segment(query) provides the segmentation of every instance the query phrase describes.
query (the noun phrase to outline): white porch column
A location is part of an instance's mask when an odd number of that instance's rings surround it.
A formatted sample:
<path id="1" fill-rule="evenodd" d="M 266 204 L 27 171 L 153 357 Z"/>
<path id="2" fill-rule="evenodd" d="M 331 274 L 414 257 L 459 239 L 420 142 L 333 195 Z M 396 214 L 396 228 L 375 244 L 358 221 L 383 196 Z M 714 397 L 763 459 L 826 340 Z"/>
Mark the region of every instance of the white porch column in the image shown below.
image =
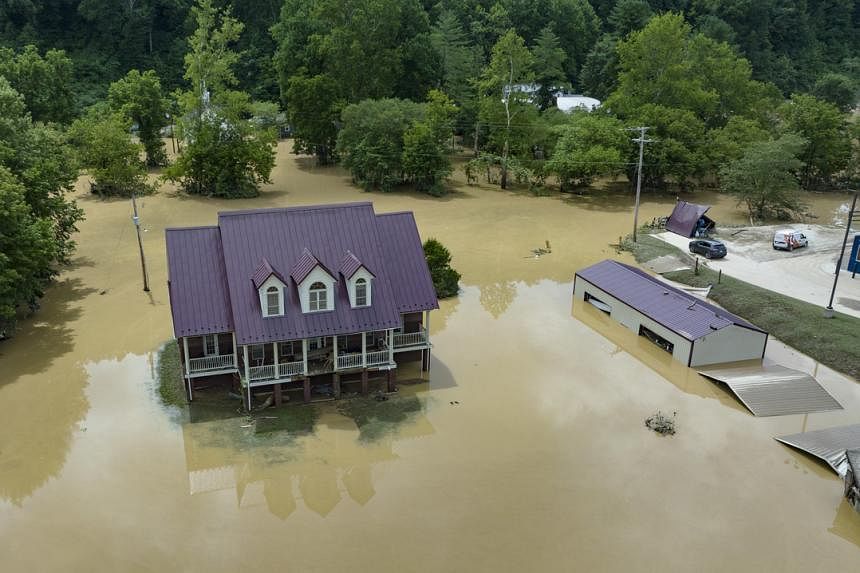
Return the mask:
<path id="1" fill-rule="evenodd" d="M 232 335 L 233 348 L 233 366 L 234 368 L 238 368 L 238 352 L 236 342 L 236 337 L 234 332 L 230 334 Z"/>
<path id="2" fill-rule="evenodd" d="M 303 367 L 303 373 L 306 377 L 308 373 L 307 348 L 307 338 L 302 339 L 302 345 Z"/>
<path id="3" fill-rule="evenodd" d="M 273 341 L 274 363 L 274 372 L 275 378 L 279 378 L 278 355 L 278 343 Z"/>
<path id="4" fill-rule="evenodd" d="M 366 332 L 362 332 L 361 334 L 362 346 L 362 367 L 366 367 Z"/>
<path id="5" fill-rule="evenodd" d="M 425 322 L 424 326 L 425 330 L 425 339 L 428 346 L 430 342 L 430 317 L 431 311 L 429 310 L 425 312 Z"/>
<path id="6" fill-rule="evenodd" d="M 188 347 L 187 337 L 182 337 L 184 354 L 185 368 L 185 377 L 190 378 L 191 371 L 190 370 L 190 361 Z"/>
<path id="7" fill-rule="evenodd" d="M 388 359 L 389 364 L 394 364 L 394 329 L 389 329 L 388 334 L 388 341 L 389 361 Z"/>
<path id="8" fill-rule="evenodd" d="M 338 339 L 337 334 L 331 338 L 333 338 L 333 369 L 336 371 L 338 368 Z"/>
<path id="9" fill-rule="evenodd" d="M 251 412 L 251 383 L 249 374 L 248 351 L 248 346 L 244 344 L 243 349 L 243 356 L 244 364 L 245 376 L 247 387 L 247 401 L 248 411 Z"/>

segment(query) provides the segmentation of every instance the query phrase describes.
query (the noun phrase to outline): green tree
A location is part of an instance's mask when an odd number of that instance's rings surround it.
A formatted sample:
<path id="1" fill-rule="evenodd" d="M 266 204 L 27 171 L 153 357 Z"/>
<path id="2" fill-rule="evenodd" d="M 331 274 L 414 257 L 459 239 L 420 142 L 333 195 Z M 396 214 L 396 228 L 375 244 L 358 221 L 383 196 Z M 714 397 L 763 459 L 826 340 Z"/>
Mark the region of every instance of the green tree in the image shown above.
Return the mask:
<path id="1" fill-rule="evenodd" d="M 534 57 L 526 47 L 523 39 L 511 28 L 501 37 L 493 48 L 491 60 L 482 75 L 480 84 L 484 95 L 481 104 L 481 118 L 483 123 L 489 124 L 495 139 L 500 144 L 499 155 L 501 159 L 500 185 L 502 189 L 507 188 L 508 178 L 508 161 L 511 155 L 511 142 L 512 128 L 515 118 L 521 125 L 526 123 L 527 111 L 535 111 L 528 95 L 520 86 L 531 85 L 534 80 Z M 502 115 L 502 123 L 497 119 Z"/>
<path id="2" fill-rule="evenodd" d="M 558 37 L 550 25 L 542 29 L 531 51 L 534 63 L 534 78 L 538 87 L 537 96 L 537 103 L 542 111 L 554 105 L 554 98 L 553 93 L 558 90 L 567 88 L 569 84 L 566 77 L 564 66 L 567 55 L 561 47 Z"/>
<path id="3" fill-rule="evenodd" d="M 185 58 L 187 68 L 185 76 L 191 83 L 192 91 L 181 95 L 186 113 L 180 124 L 186 143 L 183 153 L 165 172 L 166 178 L 177 183 L 188 193 L 222 197 L 247 197 L 257 195 L 261 184 L 267 182 L 274 166 L 274 146 L 276 142 L 276 130 L 247 120 L 253 113 L 252 103 L 247 93 L 230 89 L 236 82 L 233 68 L 239 57 L 232 47 L 241 33 L 243 25 L 230 15 L 229 9 L 218 11 L 209 0 L 198 0 L 198 4 L 192 10 L 198 26 L 189 39 L 190 50 Z"/>
<path id="4" fill-rule="evenodd" d="M 618 72 L 617 40 L 615 36 L 605 33 L 594 45 L 587 55 L 579 76 L 579 80 L 584 94 L 603 100 L 616 89 Z"/>
<path id="5" fill-rule="evenodd" d="M 101 195 L 109 195 L 130 196 L 134 194 L 146 194 L 152 191 L 152 186 L 147 183 L 144 165 L 140 160 L 141 146 L 132 142 L 129 134 L 130 120 L 101 106 L 90 109 L 88 113 L 74 122 L 70 129 L 71 140 L 78 148 L 81 165 L 87 169 L 93 180 L 91 187 L 92 192 Z"/>
<path id="6" fill-rule="evenodd" d="M 50 221 L 34 215 L 25 198 L 25 189 L 7 168 L 0 166 L 0 340 L 10 335 L 20 310 L 25 305 L 35 311 L 46 286 L 55 273 L 53 265 L 60 255 Z"/>
<path id="7" fill-rule="evenodd" d="M 299 74 L 289 78 L 285 97 L 289 101 L 288 114 L 293 132 L 293 153 L 306 153 L 315 155 L 320 164 L 327 164 L 333 162 L 341 111 L 345 105 L 339 95 L 340 89 L 332 78 L 326 75 L 318 75 L 311 78 Z"/>
<path id="8" fill-rule="evenodd" d="M 648 21 L 653 14 L 650 4 L 645 0 L 619 0 L 612 9 L 607 20 L 613 30 L 619 37 L 623 37 L 632 32 L 640 29 L 645 26 Z"/>
<path id="9" fill-rule="evenodd" d="M 805 139 L 806 143 L 800 156 L 804 163 L 801 175 L 801 185 L 807 189 L 818 186 L 832 186 L 834 176 L 847 167 L 851 154 L 851 145 L 846 118 L 835 105 L 818 99 L 813 96 L 796 94 L 778 109 L 783 121 L 784 132 L 797 134 Z"/>
<path id="10" fill-rule="evenodd" d="M 404 133 L 402 164 L 405 178 L 413 183 L 418 191 L 437 196 L 443 195 L 445 190 L 442 184 L 444 179 L 452 172 L 450 162 L 444 153 L 431 125 L 425 122 L 414 122 Z"/>
<path id="11" fill-rule="evenodd" d="M 439 298 L 446 298 L 456 295 L 459 291 L 459 287 L 458 282 L 461 276 L 459 273 L 450 266 L 451 256 L 450 251 L 436 239 L 430 238 L 423 245 L 425 256 L 431 275 L 436 293 Z"/>
<path id="12" fill-rule="evenodd" d="M 813 95 L 836 106 L 843 112 L 848 112 L 858 102 L 858 92 L 860 92 L 860 79 L 857 78 L 853 79 L 843 74 L 830 72 L 824 74 L 817 79 L 813 88 Z"/>
<path id="13" fill-rule="evenodd" d="M 596 177 L 613 175 L 623 172 L 629 143 L 621 122 L 612 116 L 599 114 L 594 114 L 582 111 L 573 113 L 569 123 L 556 128 L 559 138 L 552 155 L 546 164 L 546 171 L 557 176 L 562 191 L 567 191 L 577 185 L 589 185 Z"/>
<path id="14" fill-rule="evenodd" d="M 720 172 L 722 190 L 737 197 L 739 204 L 743 204 L 747 207 L 751 220 L 755 218 L 761 220 L 766 218 L 789 219 L 803 212 L 804 207 L 798 192 L 799 186 L 796 174 L 804 163 L 797 157 L 803 150 L 805 142 L 801 137 L 789 133 L 776 140 L 754 143 L 747 148 L 741 157 L 725 166 Z"/>
<path id="15" fill-rule="evenodd" d="M 108 91 L 108 100 L 112 108 L 133 122 L 137 123 L 139 137 L 146 153 L 146 163 L 151 167 L 166 164 L 166 156 L 160 130 L 167 124 L 165 100 L 157 74 L 152 70 L 147 70 L 142 74 L 137 70 L 130 70 L 125 77 L 111 84 Z"/>
<path id="16" fill-rule="evenodd" d="M 73 63 L 63 50 L 48 50 L 42 58 L 35 45 L 27 45 L 18 55 L 11 48 L 0 48 L 0 75 L 5 77 L 13 88 L 23 97 L 26 107 L 34 121 L 53 122 L 64 124 L 71 120 L 76 105 L 71 87 Z"/>

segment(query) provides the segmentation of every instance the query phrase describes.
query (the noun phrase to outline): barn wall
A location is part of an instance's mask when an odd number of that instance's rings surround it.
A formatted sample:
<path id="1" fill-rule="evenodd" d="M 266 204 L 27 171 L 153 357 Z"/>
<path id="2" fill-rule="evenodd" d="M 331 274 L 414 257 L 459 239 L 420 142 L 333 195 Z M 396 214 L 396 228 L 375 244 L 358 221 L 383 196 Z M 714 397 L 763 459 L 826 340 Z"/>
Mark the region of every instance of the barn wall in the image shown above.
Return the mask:
<path id="1" fill-rule="evenodd" d="M 577 276 L 574 286 L 574 296 L 576 300 L 584 301 L 586 292 L 611 306 L 611 317 L 626 327 L 638 334 L 640 325 L 644 326 L 674 344 L 673 357 L 686 365 L 690 354 L 691 342 L 674 332 L 668 329 L 597 287 Z"/>
<path id="2" fill-rule="evenodd" d="M 697 366 L 754 359 L 760 359 L 764 352 L 767 335 L 763 333 L 734 325 L 715 331 L 695 341 L 692 355 L 691 366 Z"/>

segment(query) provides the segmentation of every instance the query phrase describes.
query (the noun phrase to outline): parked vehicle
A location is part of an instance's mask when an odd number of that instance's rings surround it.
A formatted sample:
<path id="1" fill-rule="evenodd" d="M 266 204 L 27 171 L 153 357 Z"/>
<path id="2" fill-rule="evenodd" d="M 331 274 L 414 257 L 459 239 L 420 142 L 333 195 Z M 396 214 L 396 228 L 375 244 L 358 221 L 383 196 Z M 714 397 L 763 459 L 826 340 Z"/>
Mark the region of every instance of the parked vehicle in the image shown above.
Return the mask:
<path id="1" fill-rule="evenodd" d="M 725 244 L 720 241 L 711 239 L 697 239 L 689 242 L 689 249 L 691 253 L 699 254 L 709 259 L 726 257 L 727 251 Z"/>
<path id="2" fill-rule="evenodd" d="M 791 251 L 796 248 L 808 246 L 808 239 L 802 232 L 791 229 L 777 230 L 774 235 L 772 245 L 775 250 L 786 250 Z"/>

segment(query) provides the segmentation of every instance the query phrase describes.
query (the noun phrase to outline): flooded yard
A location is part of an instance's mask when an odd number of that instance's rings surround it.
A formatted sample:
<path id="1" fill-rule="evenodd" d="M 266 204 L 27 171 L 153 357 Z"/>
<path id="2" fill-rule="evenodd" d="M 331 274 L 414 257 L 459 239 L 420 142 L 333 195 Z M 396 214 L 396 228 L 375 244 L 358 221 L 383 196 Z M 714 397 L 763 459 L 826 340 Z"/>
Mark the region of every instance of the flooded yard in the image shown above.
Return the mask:
<path id="1" fill-rule="evenodd" d="M 860 561 L 860 518 L 841 497 L 842 483 L 824 466 L 774 441 L 773 436 L 856 422 L 860 414 L 860 385 L 772 340 L 766 359 L 810 372 L 846 407 L 843 411 L 755 419 L 732 396 L 592 308 L 571 304 L 572 276 L 576 269 L 617 254 L 611 244 L 631 230 L 632 197 L 543 197 L 457 183 L 456 192 L 441 200 L 410 193 L 368 194 L 351 187 L 343 170 L 314 168 L 310 160 L 289 155 L 283 142 L 273 184 L 257 199 L 226 202 L 181 196 L 167 190 L 139 201 L 152 291 L 143 293 L 136 241 L 128 201 L 101 202 L 81 192 L 87 220 L 81 224 L 75 263 L 45 297 L 41 311 L 0 349 L 0 571 L 235 571 L 240 570 L 355 571 L 784 570 L 853 570 Z M 154 380 L 158 347 L 173 335 L 166 286 L 165 227 L 215 224 L 218 210 L 372 200 L 377 212 L 413 210 L 423 238 L 437 237 L 453 252 L 453 266 L 463 274 L 460 297 L 443 301 L 432 317 L 433 358 L 429 380 L 421 380 L 418 365 L 401 369 L 399 397 L 414 406 L 383 427 L 364 432 L 335 402 L 317 406 L 316 425 L 307 433 L 255 432 L 245 417 L 193 422 L 159 403 Z M 720 223 L 745 224 L 745 216 L 727 198 L 705 193 L 694 200 L 714 204 L 709 214 Z M 644 419 L 658 410 L 676 415 L 677 435 L 662 438 L 644 427 Z M 668 215 L 675 197 L 645 198 L 639 220 Z M 820 224 L 830 222 L 845 197 L 826 196 L 812 202 Z M 553 253 L 534 257 L 548 240 Z"/>

